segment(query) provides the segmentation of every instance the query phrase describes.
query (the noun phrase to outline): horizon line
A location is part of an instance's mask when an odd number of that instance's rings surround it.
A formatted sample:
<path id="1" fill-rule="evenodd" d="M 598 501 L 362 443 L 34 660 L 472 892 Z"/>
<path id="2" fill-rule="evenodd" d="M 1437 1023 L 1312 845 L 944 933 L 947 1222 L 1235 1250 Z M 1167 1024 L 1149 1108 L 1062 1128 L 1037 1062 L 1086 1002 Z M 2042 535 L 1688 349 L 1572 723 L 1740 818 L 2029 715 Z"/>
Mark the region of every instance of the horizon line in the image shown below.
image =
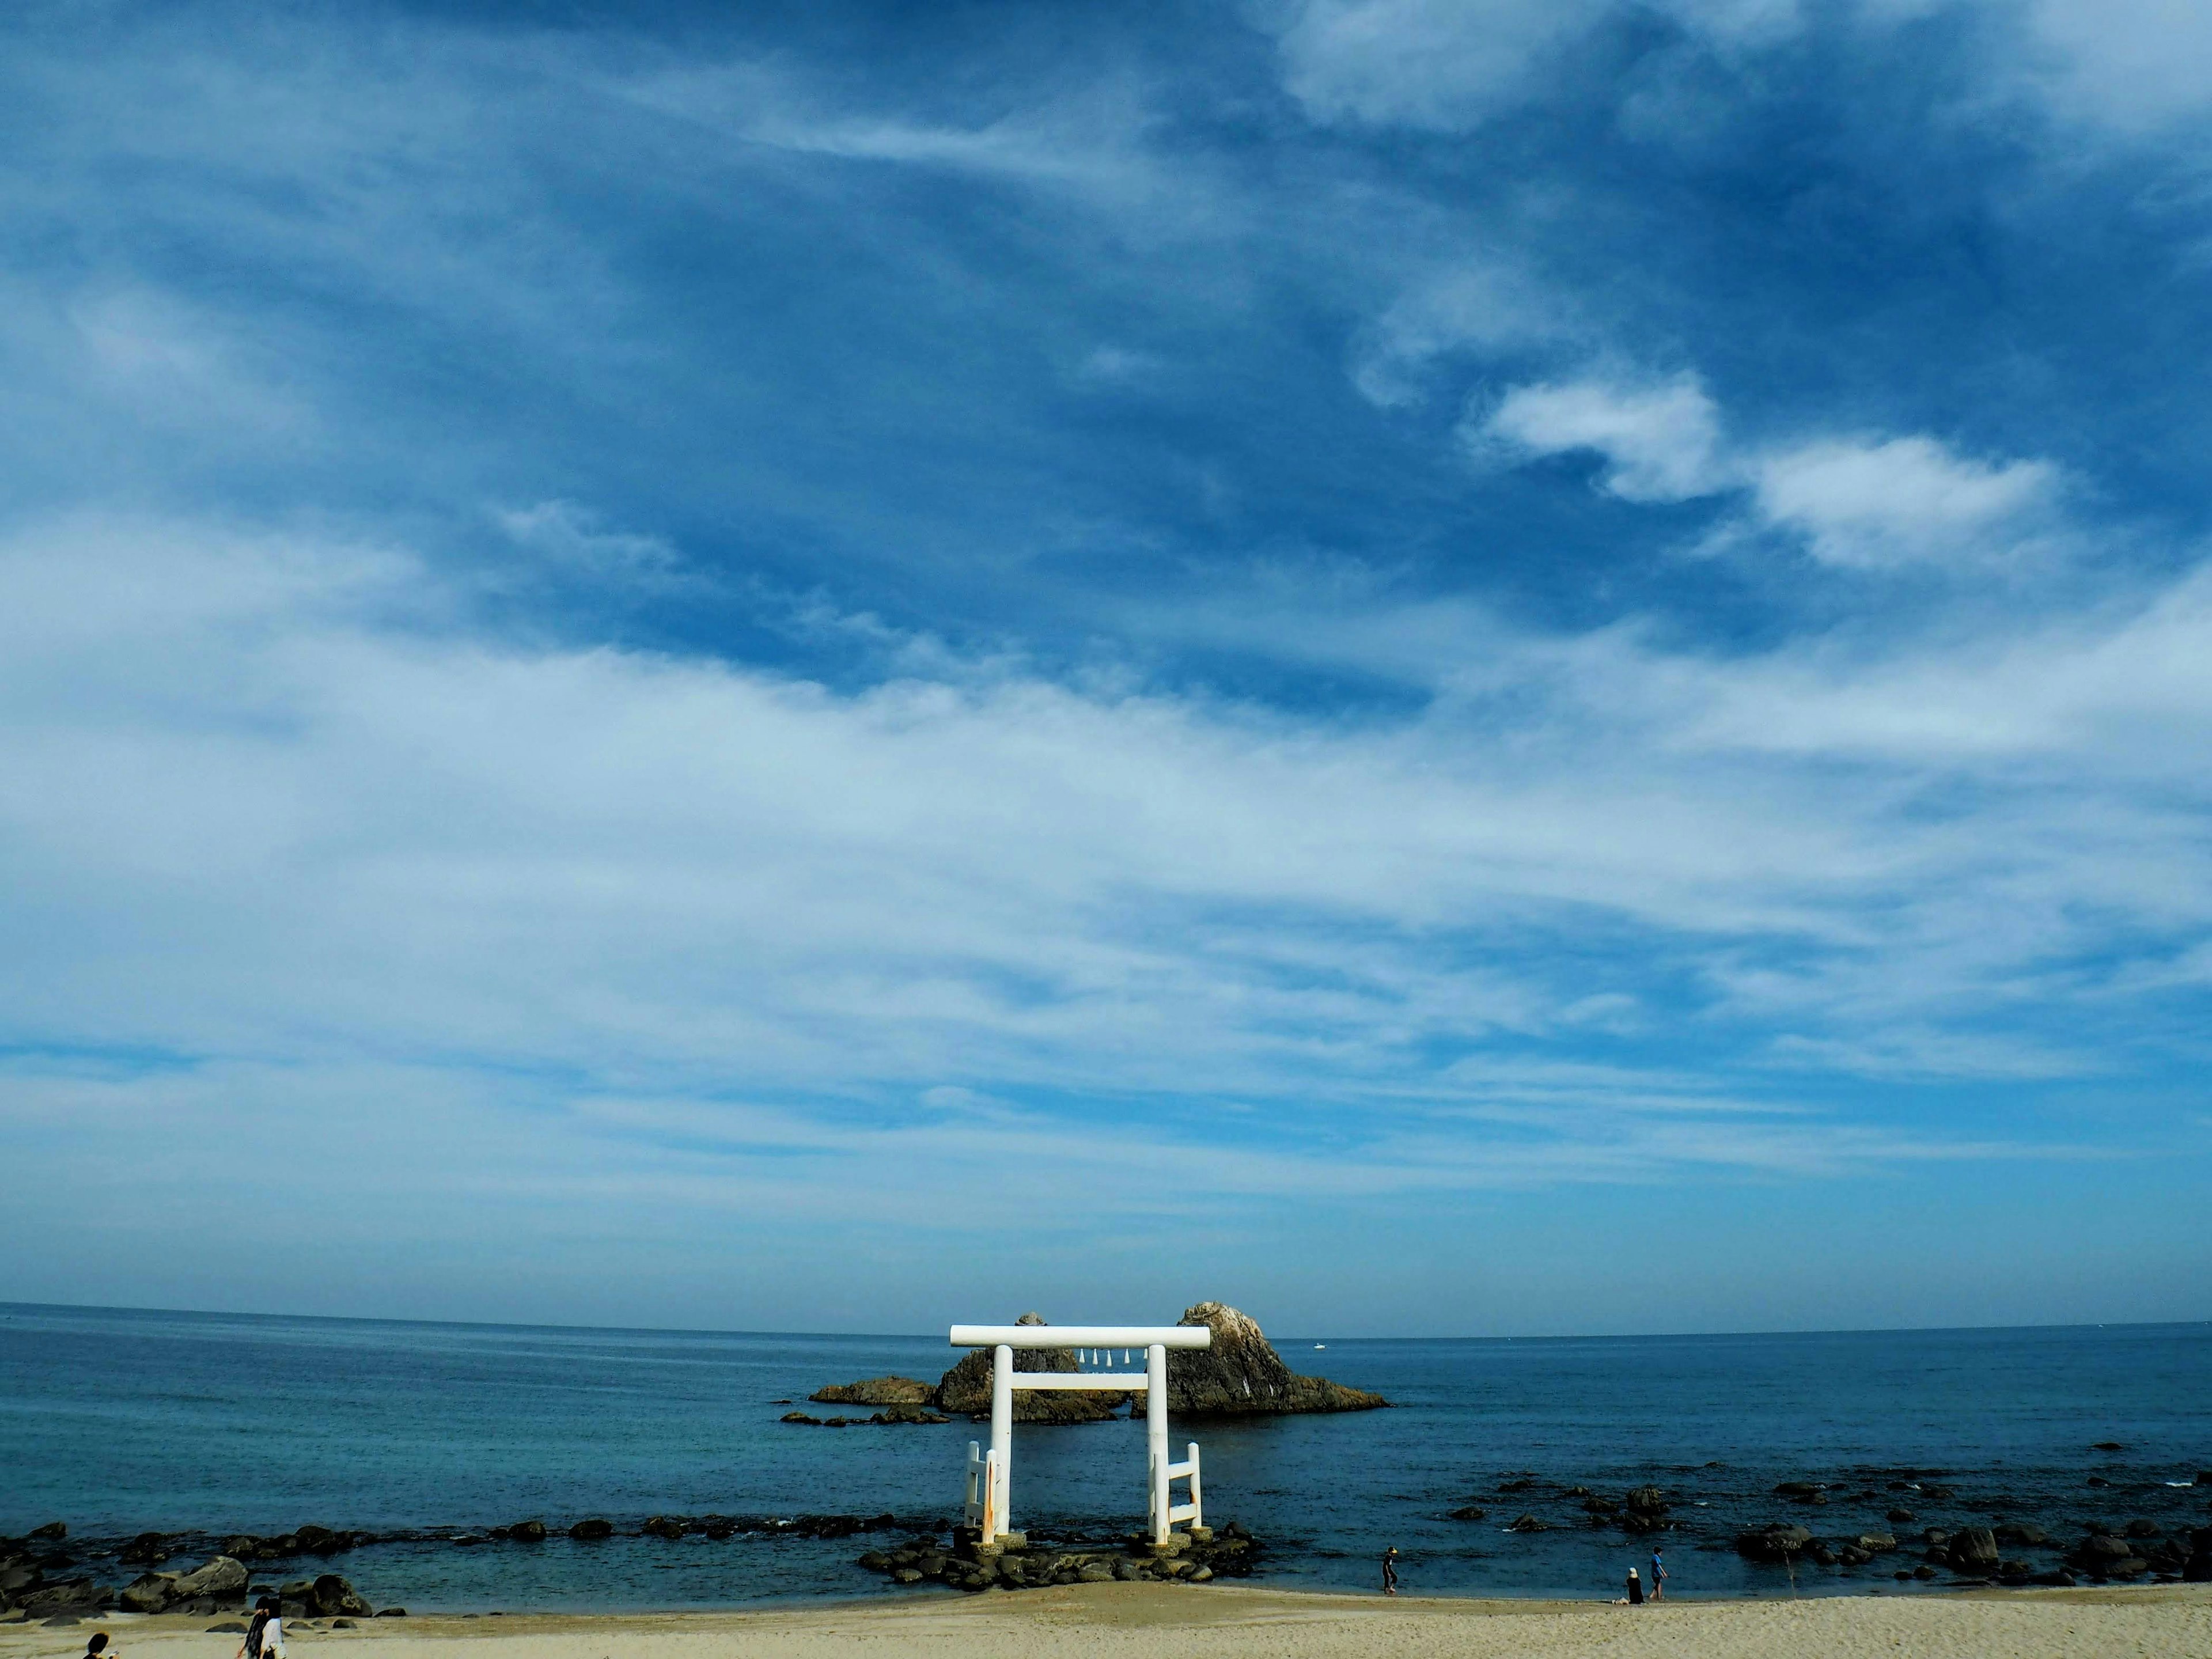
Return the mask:
<path id="1" fill-rule="evenodd" d="M 934 1337 L 931 1332 L 860 1332 L 550 1323 L 546 1322 L 449 1319 L 0 1300 L 0 1314 L 16 1310 L 59 1313 L 180 1316 L 203 1318 L 431 1327 L 441 1328 L 588 1333 L 608 1334 L 706 1337 L 801 1338 L 857 1341 L 927 1341 Z M 1344 1336 L 1310 1331 L 1279 1340 L 1291 1341 L 1317 1338 L 1344 1343 L 1416 1342 L 1467 1343 L 1644 1341 L 1765 1337 L 1822 1337 L 2102 1330 L 2155 1330 L 2212 1325 L 2212 1317 L 2161 1321 L 2075 1322 L 2063 1323 L 1809 1328 L 1744 1330 L 1555 1333 L 1512 1335 Z"/>

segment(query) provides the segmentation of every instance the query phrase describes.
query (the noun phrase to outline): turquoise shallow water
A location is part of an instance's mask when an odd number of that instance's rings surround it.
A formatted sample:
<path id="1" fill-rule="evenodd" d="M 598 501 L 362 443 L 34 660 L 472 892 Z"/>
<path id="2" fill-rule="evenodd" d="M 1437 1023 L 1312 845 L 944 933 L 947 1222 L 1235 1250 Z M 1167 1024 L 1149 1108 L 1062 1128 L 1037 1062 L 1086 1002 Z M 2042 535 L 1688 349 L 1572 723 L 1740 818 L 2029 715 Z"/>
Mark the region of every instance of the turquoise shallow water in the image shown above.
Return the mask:
<path id="1" fill-rule="evenodd" d="M 1267 1579 L 1290 1588 L 1369 1589 L 1382 1545 L 1399 1545 L 1407 1589 L 1443 1594 L 1608 1595 L 1646 1547 L 1587 1525 L 1568 1485 L 1612 1495 L 1650 1481 L 1667 1490 L 1680 1526 L 1666 1540 L 1674 1595 L 1791 1594 L 1790 1580 L 1724 1547 L 1738 1528 L 1784 1517 L 1831 1535 L 2031 1519 L 2070 1540 L 2087 1521 L 2150 1517 L 2165 1528 L 2212 1522 L 2198 1470 L 2212 1471 L 2212 1324 L 2010 1330 L 1491 1341 L 1277 1340 L 1292 1365 L 1386 1394 L 1394 1410 L 1338 1417 L 1176 1423 L 1173 1440 L 1202 1443 L 1210 1519 L 1239 1519 L 1271 1545 Z M 933 1379 L 956 1357 L 939 1338 L 675 1333 L 277 1318 L 0 1305 L 0 1533 L 64 1519 L 79 1554 L 96 1566 L 98 1542 L 143 1530 L 483 1528 L 533 1516 L 556 1524 L 602 1514 L 629 1533 L 653 1514 L 953 1513 L 971 1425 L 801 1429 L 775 1420 L 818 1384 L 895 1371 Z M 743 1535 L 460 1547 L 436 1540 L 369 1546 L 334 1563 L 378 1603 L 468 1609 L 724 1605 L 765 1599 L 903 1594 L 849 1565 L 869 1541 Z M 1031 1527 L 1127 1528 L 1142 1516 L 1142 1423 L 1018 1431 L 1015 1519 Z M 1798 1593 L 1907 1593 L 1881 1570 L 1800 1570 Z M 1804 1510 L 1772 1495 L 1781 1480 L 1828 1482 L 1831 1503 Z M 1523 1512 L 1557 1525 L 1528 1535 L 1502 1529 Z M 1949 1489 L 1948 1498 L 1890 1489 L 1893 1480 Z M 1469 1501 L 1489 1510 L 1481 1522 L 1448 1518 Z M 1913 1528 L 1882 1522 L 1901 1503 L 1917 1514 Z M 1500 1481 L 1527 1471 L 1537 1484 L 1501 1495 Z"/>

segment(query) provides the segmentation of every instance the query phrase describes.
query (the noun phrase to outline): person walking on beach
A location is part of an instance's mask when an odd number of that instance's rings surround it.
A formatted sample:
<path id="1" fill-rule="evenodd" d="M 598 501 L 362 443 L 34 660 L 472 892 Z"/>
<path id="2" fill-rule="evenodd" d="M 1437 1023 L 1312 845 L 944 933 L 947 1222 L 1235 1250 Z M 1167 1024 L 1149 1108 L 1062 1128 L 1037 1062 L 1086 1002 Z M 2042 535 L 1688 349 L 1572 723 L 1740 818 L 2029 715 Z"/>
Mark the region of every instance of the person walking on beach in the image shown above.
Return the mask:
<path id="1" fill-rule="evenodd" d="M 1395 1545 L 1387 1548 L 1382 1561 L 1382 1594 L 1395 1596 L 1397 1593 L 1398 1578 L 1395 1562 L 1399 1552 Z"/>
<path id="2" fill-rule="evenodd" d="M 264 1596 L 257 1602 L 255 1612 L 236 1659 L 283 1659 L 283 1636 L 279 1606 L 274 1597 Z"/>
<path id="3" fill-rule="evenodd" d="M 1632 1567 L 1628 1570 L 1626 1583 L 1626 1601 L 1631 1605 L 1642 1605 L 1645 1599 L 1642 1583 L 1637 1569 Z"/>
<path id="4" fill-rule="evenodd" d="M 1663 1564 L 1660 1549 L 1655 1547 L 1650 1554 L 1650 1599 L 1655 1602 L 1663 1598 L 1663 1584 L 1668 1576 Z"/>

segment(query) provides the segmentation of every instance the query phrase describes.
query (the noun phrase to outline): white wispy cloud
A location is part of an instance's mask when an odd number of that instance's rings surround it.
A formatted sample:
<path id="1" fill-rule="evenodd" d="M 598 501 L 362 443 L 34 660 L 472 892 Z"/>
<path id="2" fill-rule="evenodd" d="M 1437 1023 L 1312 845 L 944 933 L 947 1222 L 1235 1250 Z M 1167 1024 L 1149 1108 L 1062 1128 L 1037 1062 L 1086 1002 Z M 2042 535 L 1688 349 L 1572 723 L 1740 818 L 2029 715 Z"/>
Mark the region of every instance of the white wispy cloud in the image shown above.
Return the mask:
<path id="1" fill-rule="evenodd" d="M 1869 571 L 2014 559 L 2039 550 L 2056 529 L 2064 479 L 2059 468 L 2042 459 L 1985 460 L 1959 455 L 1930 436 L 1822 438 L 1762 448 L 1724 436 L 1721 412 L 1696 377 L 1686 374 L 1656 381 L 1612 376 L 1515 386 L 1470 415 L 1462 434 L 1474 454 L 1524 459 L 1587 453 L 1603 459 L 1600 488 L 1628 501 L 1672 502 L 1735 492 L 1744 495 L 1753 526 L 1794 537 L 1816 561 L 1833 567 Z"/>

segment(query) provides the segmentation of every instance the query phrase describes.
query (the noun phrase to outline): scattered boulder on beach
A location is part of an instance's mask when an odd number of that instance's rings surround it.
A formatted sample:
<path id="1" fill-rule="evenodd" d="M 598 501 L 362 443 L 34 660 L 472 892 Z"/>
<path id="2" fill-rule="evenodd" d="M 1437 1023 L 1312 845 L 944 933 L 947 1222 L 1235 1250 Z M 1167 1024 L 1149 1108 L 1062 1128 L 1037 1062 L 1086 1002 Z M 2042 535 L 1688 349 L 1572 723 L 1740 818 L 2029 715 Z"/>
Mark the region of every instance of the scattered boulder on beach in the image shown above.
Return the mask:
<path id="1" fill-rule="evenodd" d="M 243 1606 L 249 1582 L 249 1573 L 244 1564 L 233 1558 L 218 1554 L 194 1571 L 179 1576 L 175 1580 L 173 1600 L 179 1602 L 196 1602 L 205 1600 L 214 1604 L 210 1611 Z"/>
<path id="2" fill-rule="evenodd" d="M 104 1609 L 112 1603 L 114 1592 L 93 1582 L 89 1577 L 81 1577 L 43 1586 L 23 1595 L 21 1602 L 30 1617 L 36 1619 Z"/>
<path id="3" fill-rule="evenodd" d="M 1379 1395 L 1291 1372 L 1249 1316 L 1218 1302 L 1208 1300 L 1185 1310 L 1181 1325 L 1207 1325 L 1212 1331 L 1212 1346 L 1205 1350 L 1170 1350 L 1167 1357 L 1170 1408 L 1181 1413 L 1231 1415 L 1346 1412 L 1382 1408 L 1390 1403 Z"/>
<path id="4" fill-rule="evenodd" d="M 127 1585 L 118 1594 L 117 1603 L 122 1610 L 137 1613 L 152 1614 L 161 1613 L 176 1598 L 175 1589 L 179 1575 L 172 1573 L 147 1573 Z"/>
<path id="5" fill-rule="evenodd" d="M 373 1616 L 374 1609 L 348 1580 L 336 1574 L 322 1574 L 313 1581 L 308 1599 L 318 1613 L 324 1617 L 349 1616 L 357 1618 Z"/>
<path id="6" fill-rule="evenodd" d="M 829 1385 L 818 1389 L 808 1397 L 812 1401 L 829 1404 L 878 1407 L 897 1406 L 927 1406 L 937 1403 L 937 1387 L 918 1379 L 893 1376 L 888 1376 L 842 1385 Z"/>

